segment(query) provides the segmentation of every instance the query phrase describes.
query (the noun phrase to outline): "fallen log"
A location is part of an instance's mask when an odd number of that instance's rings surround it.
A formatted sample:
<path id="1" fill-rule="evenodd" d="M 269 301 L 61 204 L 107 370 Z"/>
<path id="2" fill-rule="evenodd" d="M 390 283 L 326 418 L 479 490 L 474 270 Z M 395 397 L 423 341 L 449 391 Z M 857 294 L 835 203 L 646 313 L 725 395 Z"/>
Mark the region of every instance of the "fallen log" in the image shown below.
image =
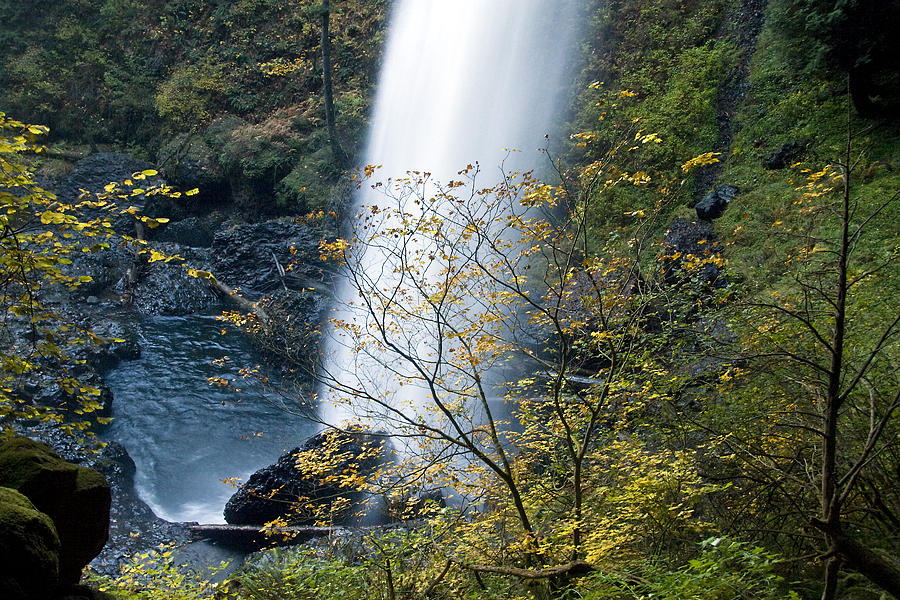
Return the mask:
<path id="1" fill-rule="evenodd" d="M 235 305 L 245 312 L 251 313 L 256 315 L 262 326 L 268 326 L 269 316 L 263 308 L 256 302 L 251 301 L 240 294 L 235 290 L 214 278 L 210 278 L 208 281 L 211 289 L 221 298 Z"/>
<path id="2" fill-rule="evenodd" d="M 252 551 L 277 546 L 286 546 L 299 544 L 314 538 L 330 535 L 336 532 L 340 528 L 326 527 L 292 526 L 276 527 L 264 530 L 262 527 L 249 525 L 207 524 L 189 525 L 192 536 L 195 541 L 205 540 L 214 542 L 233 548 L 248 551 Z"/>

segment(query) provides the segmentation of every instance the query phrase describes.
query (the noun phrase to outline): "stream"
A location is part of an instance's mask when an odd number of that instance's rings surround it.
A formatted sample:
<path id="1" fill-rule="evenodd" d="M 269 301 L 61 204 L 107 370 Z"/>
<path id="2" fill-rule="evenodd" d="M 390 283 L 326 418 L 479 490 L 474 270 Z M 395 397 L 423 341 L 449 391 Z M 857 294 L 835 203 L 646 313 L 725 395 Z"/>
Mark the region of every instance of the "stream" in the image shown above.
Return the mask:
<path id="1" fill-rule="evenodd" d="M 222 508 L 235 490 L 222 480 L 235 477 L 245 480 L 252 472 L 277 460 L 279 456 L 316 432 L 317 426 L 300 416 L 287 412 L 283 397 L 254 378 L 242 378 L 239 370 L 263 363 L 263 358 L 251 348 L 246 338 L 209 314 L 180 317 L 145 316 L 139 324 L 140 359 L 123 361 L 106 375 L 106 381 L 114 396 L 112 424 L 103 432 L 102 438 L 122 443 L 137 465 L 136 488 L 142 499 L 161 517 L 169 521 L 223 523 Z M 210 385 L 208 377 L 220 377 L 233 382 L 232 386 Z"/>

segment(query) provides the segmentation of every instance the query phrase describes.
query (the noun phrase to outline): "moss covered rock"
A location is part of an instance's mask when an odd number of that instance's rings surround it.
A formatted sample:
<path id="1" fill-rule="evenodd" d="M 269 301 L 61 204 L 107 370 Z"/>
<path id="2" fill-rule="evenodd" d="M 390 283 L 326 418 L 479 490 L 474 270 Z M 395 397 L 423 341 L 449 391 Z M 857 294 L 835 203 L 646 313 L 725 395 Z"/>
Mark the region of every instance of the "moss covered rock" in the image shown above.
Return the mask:
<path id="1" fill-rule="evenodd" d="M 51 518 L 61 545 L 59 553 L 59 580 L 61 584 L 74 584 L 79 581 L 82 569 L 101 551 L 108 538 L 111 495 L 109 486 L 101 473 L 63 461 L 48 445 L 18 436 L 0 444 L 0 486 L 13 488 L 28 498 L 36 508 Z"/>
<path id="2" fill-rule="evenodd" d="M 0 487 L 0 597 L 10 600 L 42 599 L 49 597 L 58 582 L 60 542 L 53 523 L 47 515 L 39 511 L 26 496 L 11 488 Z"/>

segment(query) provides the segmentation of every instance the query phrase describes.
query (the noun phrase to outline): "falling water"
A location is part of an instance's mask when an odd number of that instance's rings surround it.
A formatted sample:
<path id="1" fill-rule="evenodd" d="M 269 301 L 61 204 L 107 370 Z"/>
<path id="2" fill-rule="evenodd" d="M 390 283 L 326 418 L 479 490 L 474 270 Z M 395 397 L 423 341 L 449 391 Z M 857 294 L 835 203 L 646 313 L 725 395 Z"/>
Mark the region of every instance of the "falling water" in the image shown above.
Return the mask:
<path id="1" fill-rule="evenodd" d="M 546 164 L 546 158 L 537 150 L 546 146 L 545 136 L 554 130 L 564 92 L 572 80 L 571 65 L 579 29 L 577 25 L 581 1 L 567 0 L 400 0 L 394 6 L 384 61 L 379 80 L 365 163 L 383 165 L 376 176 L 379 180 L 401 177 L 408 171 L 430 172 L 434 180 L 446 182 L 466 165 L 478 163 L 483 173 L 479 186 L 498 173 L 501 162 L 505 168 L 530 169 Z M 327 351 L 326 370 L 340 378 L 340 371 L 365 379 L 358 371 L 369 368 L 375 378 L 386 379 L 377 359 L 365 365 L 346 348 L 347 340 L 336 339 Z M 322 411 L 325 422 L 338 422 L 350 416 L 348 409 L 325 402 Z M 385 202 L 380 192 L 365 189 L 356 196 L 357 208 Z M 364 259 L 372 268 L 384 270 L 385 256 L 377 255 Z M 346 280 L 338 289 L 338 298 L 348 299 L 356 294 Z M 337 318 L 359 322 L 360 317 L 345 309 Z"/>

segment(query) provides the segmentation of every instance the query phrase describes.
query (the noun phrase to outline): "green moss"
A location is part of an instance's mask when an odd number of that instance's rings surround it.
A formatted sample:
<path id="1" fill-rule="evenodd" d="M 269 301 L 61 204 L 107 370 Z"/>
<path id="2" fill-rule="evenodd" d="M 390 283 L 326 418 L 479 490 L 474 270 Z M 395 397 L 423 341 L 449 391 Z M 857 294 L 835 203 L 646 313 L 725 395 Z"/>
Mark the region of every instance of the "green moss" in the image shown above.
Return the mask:
<path id="1" fill-rule="evenodd" d="M 52 481 L 63 481 L 70 482 L 69 487 L 74 487 L 79 467 L 64 461 L 46 445 L 24 437 L 16 437 L 0 444 L 0 485 L 17 489 L 33 498 L 35 493 L 40 497 L 46 496 L 51 501 L 50 495 L 42 488 Z"/>
<path id="2" fill-rule="evenodd" d="M 56 584 L 59 567 L 59 553 L 60 543 L 52 521 L 48 516 L 37 510 L 27 497 L 12 488 L 0 487 L 0 556 L 5 557 L 0 567 L 0 587 L 8 597 L 45 597 Z"/>
<path id="3" fill-rule="evenodd" d="M 718 136 L 717 107 L 718 92 L 726 76 L 736 65 L 736 51 L 732 44 L 725 42 L 711 42 L 702 46 L 687 49 L 676 57 L 665 88 L 661 95 L 651 96 L 628 111 L 633 118 L 643 118 L 643 125 L 647 131 L 657 132 L 664 143 L 648 146 L 643 158 L 658 169 L 669 171 L 678 167 L 690 158 L 709 151 L 714 147 Z"/>

